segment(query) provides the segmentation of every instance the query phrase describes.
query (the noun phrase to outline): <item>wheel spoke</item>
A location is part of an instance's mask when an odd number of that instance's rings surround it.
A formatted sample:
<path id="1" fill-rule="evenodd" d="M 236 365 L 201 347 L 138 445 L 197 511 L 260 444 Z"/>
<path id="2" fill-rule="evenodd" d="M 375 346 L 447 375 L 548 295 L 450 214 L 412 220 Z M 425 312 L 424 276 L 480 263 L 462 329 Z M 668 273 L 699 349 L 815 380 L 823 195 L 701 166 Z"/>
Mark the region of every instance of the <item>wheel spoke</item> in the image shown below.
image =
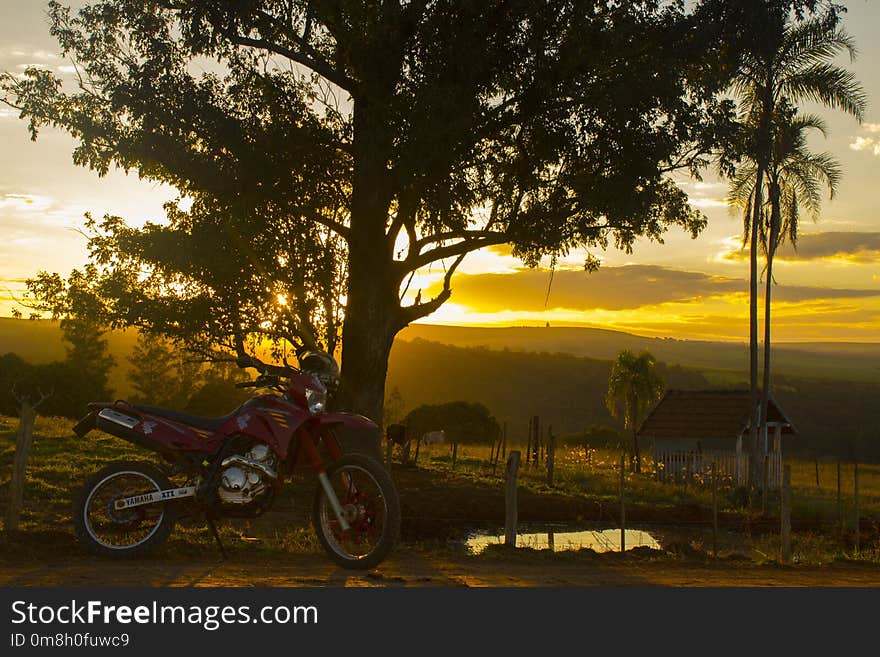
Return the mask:
<path id="1" fill-rule="evenodd" d="M 342 530 L 332 511 L 326 496 L 322 496 L 320 512 L 320 518 L 324 533 L 332 549 L 347 559 L 362 559 L 370 555 L 377 547 L 381 539 L 385 524 L 386 504 L 381 488 L 370 472 L 360 466 L 346 465 L 334 474 L 332 482 L 344 512 L 349 516 L 349 530 Z"/>
<path id="2" fill-rule="evenodd" d="M 93 539 L 103 547 L 119 550 L 132 548 L 145 542 L 154 534 L 162 522 L 165 512 L 162 505 L 151 505 L 130 509 L 116 510 L 115 505 L 117 500 L 161 490 L 161 486 L 144 473 L 132 470 L 111 474 L 96 485 L 92 490 L 86 502 L 83 513 L 86 529 Z"/>

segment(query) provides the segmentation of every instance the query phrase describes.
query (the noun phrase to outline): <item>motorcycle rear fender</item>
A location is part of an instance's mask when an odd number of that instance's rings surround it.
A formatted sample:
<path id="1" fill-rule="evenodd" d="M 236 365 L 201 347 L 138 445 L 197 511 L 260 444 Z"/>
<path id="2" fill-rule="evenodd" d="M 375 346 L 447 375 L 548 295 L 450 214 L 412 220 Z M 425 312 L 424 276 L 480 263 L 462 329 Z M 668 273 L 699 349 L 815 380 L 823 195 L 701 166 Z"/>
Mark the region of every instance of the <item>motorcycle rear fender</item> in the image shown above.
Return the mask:
<path id="1" fill-rule="evenodd" d="M 125 402 L 93 402 L 88 404 L 90 412 L 72 428 L 78 437 L 83 437 L 92 430 L 96 428 L 107 433 L 150 450 L 165 454 L 173 454 L 179 451 L 200 452 L 210 452 L 215 446 L 209 432 L 179 425 L 162 418 L 145 413 Z M 119 424 L 101 417 L 101 411 L 107 409 L 114 411 L 135 421 L 132 425 Z"/>

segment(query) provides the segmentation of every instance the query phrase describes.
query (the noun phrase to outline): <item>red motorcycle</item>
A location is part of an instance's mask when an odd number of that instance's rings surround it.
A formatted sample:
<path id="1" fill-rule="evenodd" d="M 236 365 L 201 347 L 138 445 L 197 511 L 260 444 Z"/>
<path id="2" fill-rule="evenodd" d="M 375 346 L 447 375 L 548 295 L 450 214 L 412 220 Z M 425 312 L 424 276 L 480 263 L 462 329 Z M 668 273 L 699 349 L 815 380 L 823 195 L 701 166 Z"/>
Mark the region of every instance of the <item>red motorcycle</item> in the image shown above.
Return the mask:
<path id="1" fill-rule="evenodd" d="M 345 430 L 377 437 L 377 425 L 361 415 L 326 411 L 328 391 L 338 384 L 338 368 L 330 355 L 315 351 L 300 354 L 300 368 L 270 365 L 243 353 L 237 359 L 238 366 L 255 368 L 260 375 L 253 381 L 236 385 L 275 391 L 251 398 L 227 416 L 214 418 L 198 417 L 171 410 L 119 401 L 89 403 L 89 413 L 73 429 L 80 438 L 95 428 L 160 454 L 163 465 L 126 461 L 110 464 L 88 480 L 75 501 L 74 520 L 77 536 L 93 553 L 113 557 L 131 557 L 153 550 L 169 536 L 179 512 L 203 515 L 224 556 L 225 552 L 214 522 L 223 517 L 257 517 L 270 508 L 283 483 L 299 469 L 311 470 L 319 479 L 311 519 L 320 542 L 334 562 L 346 568 L 369 569 L 383 561 L 396 543 L 400 525 L 400 506 L 396 488 L 386 469 L 372 457 L 356 452 L 344 453 L 336 434 Z"/>

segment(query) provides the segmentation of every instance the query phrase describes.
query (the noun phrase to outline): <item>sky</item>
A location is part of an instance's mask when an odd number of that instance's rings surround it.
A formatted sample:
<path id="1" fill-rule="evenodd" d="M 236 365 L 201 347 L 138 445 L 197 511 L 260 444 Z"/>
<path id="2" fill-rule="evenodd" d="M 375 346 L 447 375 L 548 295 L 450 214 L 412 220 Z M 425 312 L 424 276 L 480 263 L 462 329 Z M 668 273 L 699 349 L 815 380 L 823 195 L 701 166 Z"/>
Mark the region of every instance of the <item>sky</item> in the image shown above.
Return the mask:
<path id="1" fill-rule="evenodd" d="M 582 269 L 586 253 L 576 252 L 563 259 L 551 276 L 549 269 L 526 269 L 501 246 L 468 255 L 452 282 L 452 299 L 425 321 L 431 323 L 486 325 L 590 325 L 652 336 L 738 341 L 748 340 L 748 258 L 741 248 L 741 219 L 725 202 L 726 184 L 708 174 L 702 182 L 683 178 L 677 181 L 709 219 L 707 229 L 695 240 L 676 228 L 666 234 L 663 245 L 640 240 L 631 255 L 612 249 L 592 253 L 603 262 L 598 272 L 588 274 Z M 831 130 L 828 138 L 813 138 L 811 148 L 832 153 L 841 163 L 844 176 L 835 200 L 825 200 L 817 222 L 803 216 L 798 250 L 784 249 L 775 262 L 773 322 L 775 339 L 782 341 L 880 341 L 880 39 L 880 3 L 860 0 L 849 2 L 844 26 L 856 41 L 860 54 L 852 67 L 867 92 L 869 105 L 862 125 L 843 113 L 820 110 Z M 133 225 L 163 218 L 162 203 L 177 197 L 176 190 L 115 171 L 103 178 L 72 163 L 73 139 L 49 128 L 33 143 L 16 111 L 0 105 L 0 316 L 9 315 L 24 290 L 24 280 L 42 270 L 65 274 L 86 262 L 85 238 L 80 234 L 84 213 L 120 215 Z M 30 64 L 49 67 L 63 77 L 72 75 L 71 63 L 61 58 L 48 32 L 44 2 L 37 0 L 0 0 L 0 71 L 19 73 Z M 423 299 L 439 286 L 443 271 L 438 266 L 419 272 L 411 286 L 413 295 L 421 288 Z"/>

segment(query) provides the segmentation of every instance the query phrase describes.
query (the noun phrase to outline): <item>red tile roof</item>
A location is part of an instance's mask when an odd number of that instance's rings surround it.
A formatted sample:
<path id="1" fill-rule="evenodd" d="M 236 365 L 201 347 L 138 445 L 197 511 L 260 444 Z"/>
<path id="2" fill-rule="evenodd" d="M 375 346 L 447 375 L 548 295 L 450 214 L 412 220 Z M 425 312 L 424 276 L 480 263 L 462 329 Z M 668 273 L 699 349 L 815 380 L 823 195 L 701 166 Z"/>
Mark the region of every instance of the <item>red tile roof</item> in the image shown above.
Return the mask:
<path id="1" fill-rule="evenodd" d="M 702 390 L 698 391 L 670 390 L 643 422 L 638 432 L 640 436 L 648 438 L 692 438 L 696 439 L 735 438 L 748 429 L 749 419 L 750 394 L 748 390 Z M 768 418 L 770 422 L 782 422 L 784 433 L 796 433 L 790 422 L 771 396 L 769 403 Z"/>

